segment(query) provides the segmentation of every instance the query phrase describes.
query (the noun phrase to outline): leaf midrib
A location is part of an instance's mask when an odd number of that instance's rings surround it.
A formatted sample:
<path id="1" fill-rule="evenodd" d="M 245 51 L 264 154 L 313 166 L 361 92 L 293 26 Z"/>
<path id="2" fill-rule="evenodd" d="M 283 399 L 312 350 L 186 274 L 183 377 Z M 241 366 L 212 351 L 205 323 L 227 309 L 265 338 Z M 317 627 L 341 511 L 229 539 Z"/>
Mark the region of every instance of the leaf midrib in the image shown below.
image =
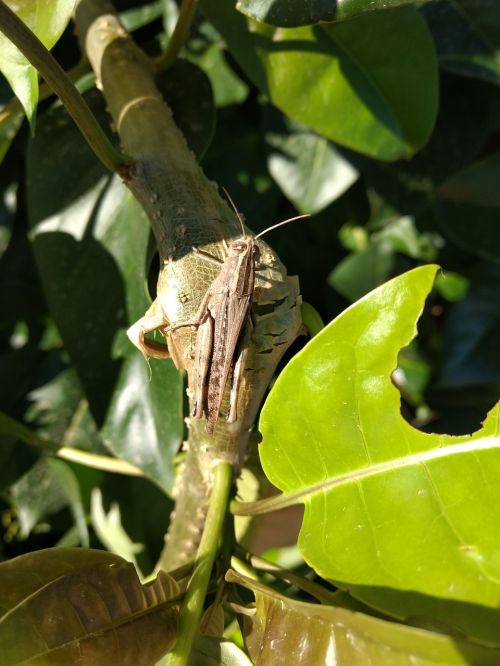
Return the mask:
<path id="1" fill-rule="evenodd" d="M 304 487 L 299 490 L 270 498 L 254 504 L 259 506 L 259 513 L 281 509 L 297 503 L 305 503 L 316 495 L 325 493 L 337 487 L 394 471 L 400 469 L 420 465 L 425 465 L 430 462 L 451 456 L 487 450 L 500 449 L 500 438 L 492 436 L 446 445 L 382 462 L 374 464 L 338 475 Z M 243 504 L 238 504 L 239 509 L 243 511 Z"/>

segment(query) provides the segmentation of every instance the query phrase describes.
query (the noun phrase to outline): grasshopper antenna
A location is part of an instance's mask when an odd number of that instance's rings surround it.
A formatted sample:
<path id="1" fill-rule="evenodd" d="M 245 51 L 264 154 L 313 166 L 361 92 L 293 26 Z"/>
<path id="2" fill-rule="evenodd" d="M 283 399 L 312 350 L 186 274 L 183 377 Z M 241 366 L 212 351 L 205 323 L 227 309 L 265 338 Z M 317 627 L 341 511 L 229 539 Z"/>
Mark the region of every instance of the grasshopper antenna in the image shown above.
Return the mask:
<path id="1" fill-rule="evenodd" d="M 223 187 L 222 186 L 222 190 L 223 190 L 233 209 L 237 217 L 241 227 L 242 231 L 242 235 L 245 236 L 246 234 L 243 222 L 239 212 L 235 204 L 228 191 Z"/>
<path id="2" fill-rule="evenodd" d="M 296 216 L 285 220 L 269 227 L 254 236 L 254 240 L 259 238 L 268 232 L 286 224 L 293 221 L 310 217 L 310 214 L 301 214 L 303 215 Z"/>

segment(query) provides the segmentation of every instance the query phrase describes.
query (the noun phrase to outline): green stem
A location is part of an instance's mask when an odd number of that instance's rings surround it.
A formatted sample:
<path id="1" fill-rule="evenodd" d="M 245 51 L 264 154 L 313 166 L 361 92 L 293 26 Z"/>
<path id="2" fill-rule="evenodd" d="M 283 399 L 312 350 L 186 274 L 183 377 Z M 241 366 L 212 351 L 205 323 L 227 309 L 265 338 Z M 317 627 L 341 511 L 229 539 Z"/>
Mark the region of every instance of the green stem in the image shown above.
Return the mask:
<path id="1" fill-rule="evenodd" d="M 202 536 L 195 560 L 193 575 L 188 585 L 180 613 L 179 636 L 175 647 L 170 657 L 169 666 L 186 666 L 197 634 L 211 573 L 216 555 L 224 522 L 232 479 L 232 466 L 227 463 L 221 463 L 214 469 L 214 483 Z"/>
<path id="2" fill-rule="evenodd" d="M 0 0 L 0 29 L 38 71 L 62 102 L 96 155 L 109 170 L 114 171 L 126 163 L 126 158 L 117 151 L 108 139 L 84 100 L 59 64 L 40 41 L 4 2 Z"/>
<path id="3" fill-rule="evenodd" d="M 253 554 L 246 552 L 245 559 L 250 562 L 251 566 L 260 571 L 272 574 L 275 577 L 285 581 L 290 584 L 318 599 L 321 602 L 327 604 L 335 604 L 335 597 L 334 593 L 317 583 L 286 569 L 284 569 L 275 564 Z M 242 573 L 248 576 L 243 569 Z M 255 577 L 255 572 L 252 576 Z"/>
<path id="4" fill-rule="evenodd" d="M 188 36 L 194 14 L 197 8 L 198 0 L 182 0 L 177 21 L 169 42 L 168 46 L 163 56 L 157 60 L 157 65 L 162 69 L 168 69 L 176 60 Z"/>

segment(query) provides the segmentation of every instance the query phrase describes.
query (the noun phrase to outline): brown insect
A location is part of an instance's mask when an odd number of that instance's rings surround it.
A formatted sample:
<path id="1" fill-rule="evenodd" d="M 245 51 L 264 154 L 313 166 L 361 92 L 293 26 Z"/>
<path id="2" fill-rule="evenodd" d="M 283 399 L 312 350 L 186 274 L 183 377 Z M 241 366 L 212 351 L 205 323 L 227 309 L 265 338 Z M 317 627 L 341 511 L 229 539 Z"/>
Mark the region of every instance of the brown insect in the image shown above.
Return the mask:
<path id="1" fill-rule="evenodd" d="M 209 287 L 193 319 L 175 324 L 164 329 L 165 336 L 182 327 L 197 327 L 195 358 L 195 376 L 193 416 L 199 418 L 206 416 L 208 433 L 213 435 L 220 412 L 225 389 L 230 376 L 232 377 L 229 409 L 227 420 L 230 424 L 237 419 L 237 397 L 245 367 L 249 344 L 254 324 L 251 306 L 254 290 L 256 264 L 259 258 L 259 249 L 255 241 L 269 231 L 294 220 L 309 216 L 303 215 L 294 217 L 272 226 L 255 236 L 246 234 L 242 220 L 231 198 L 226 192 L 241 225 L 242 236 L 229 244 L 225 243 L 226 256 L 223 262 L 211 256 L 194 249 L 200 259 L 221 264 L 221 270 Z M 150 355 L 157 356 L 158 343 L 144 340 L 144 332 L 154 328 L 144 326 L 136 333 L 138 322 L 129 331 L 129 336 L 136 345 Z M 163 358 L 168 354 L 162 352 Z"/>

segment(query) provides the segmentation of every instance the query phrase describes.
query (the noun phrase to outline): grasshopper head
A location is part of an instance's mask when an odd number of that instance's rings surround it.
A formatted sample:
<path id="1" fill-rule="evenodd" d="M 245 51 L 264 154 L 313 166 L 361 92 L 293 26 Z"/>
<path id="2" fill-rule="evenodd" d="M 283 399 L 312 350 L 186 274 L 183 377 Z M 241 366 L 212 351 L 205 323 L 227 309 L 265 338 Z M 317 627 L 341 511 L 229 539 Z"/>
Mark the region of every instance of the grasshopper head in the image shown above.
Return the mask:
<path id="1" fill-rule="evenodd" d="M 254 257 L 257 257 L 260 251 L 254 241 L 254 237 L 246 236 L 236 240 L 232 242 L 230 249 L 234 254 L 249 254 Z"/>

